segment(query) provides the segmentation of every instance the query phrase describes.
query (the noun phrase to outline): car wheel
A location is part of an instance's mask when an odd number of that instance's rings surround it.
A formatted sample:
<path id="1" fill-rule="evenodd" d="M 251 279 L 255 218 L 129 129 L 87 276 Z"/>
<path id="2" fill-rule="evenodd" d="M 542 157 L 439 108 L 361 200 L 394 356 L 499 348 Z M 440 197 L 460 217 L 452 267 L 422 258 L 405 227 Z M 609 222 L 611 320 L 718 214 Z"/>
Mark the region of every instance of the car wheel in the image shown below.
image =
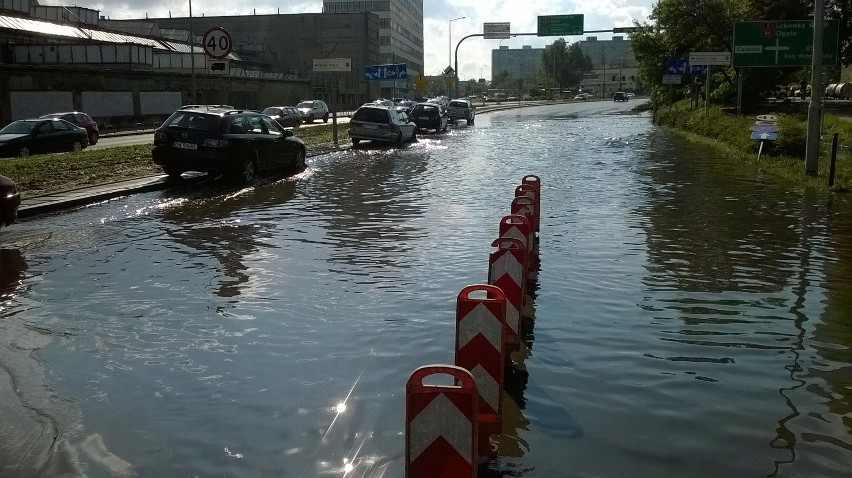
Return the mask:
<path id="1" fill-rule="evenodd" d="M 78 141 L 74 141 L 72 145 L 72 151 L 74 152 L 78 152 L 82 151 L 83 147 L 82 142 Z"/>
<path id="2" fill-rule="evenodd" d="M 164 174 L 168 175 L 170 179 L 182 179 L 182 175 L 183 171 L 179 170 L 179 169 L 163 167 L 162 169 L 163 169 Z"/>
<path id="3" fill-rule="evenodd" d="M 26 147 L 22 147 L 19 152 L 19 156 L 24 157 L 29 157 L 31 154 L 30 149 Z"/>
<path id="4" fill-rule="evenodd" d="M 96 145 L 99 139 L 99 134 L 97 133 L 92 133 L 89 138 L 89 145 Z"/>
<path id="5" fill-rule="evenodd" d="M 243 160 L 238 170 L 236 175 L 237 179 L 245 183 L 251 182 L 255 177 L 256 173 L 257 161 L 258 156 L 256 152 L 254 154 L 247 158 Z"/>
<path id="6" fill-rule="evenodd" d="M 313 115 L 311 115 L 307 120 L 308 123 L 313 123 L 315 119 Z"/>
<path id="7" fill-rule="evenodd" d="M 358 139 L 352 138 L 354 139 L 351 139 L 353 146 L 357 146 L 359 144 L 360 140 Z"/>
<path id="8" fill-rule="evenodd" d="M 306 167 L 306 160 L 305 162 L 306 155 L 305 150 L 299 149 L 296 154 L 295 163 L 295 170 L 300 171 Z"/>
<path id="9" fill-rule="evenodd" d="M 474 123 L 475 117 L 473 116 L 472 115 L 468 121 L 469 126 L 470 125 L 474 125 Z"/>
<path id="10" fill-rule="evenodd" d="M 329 116 L 327 112 L 323 117 L 323 122 L 327 123 L 329 119 Z"/>

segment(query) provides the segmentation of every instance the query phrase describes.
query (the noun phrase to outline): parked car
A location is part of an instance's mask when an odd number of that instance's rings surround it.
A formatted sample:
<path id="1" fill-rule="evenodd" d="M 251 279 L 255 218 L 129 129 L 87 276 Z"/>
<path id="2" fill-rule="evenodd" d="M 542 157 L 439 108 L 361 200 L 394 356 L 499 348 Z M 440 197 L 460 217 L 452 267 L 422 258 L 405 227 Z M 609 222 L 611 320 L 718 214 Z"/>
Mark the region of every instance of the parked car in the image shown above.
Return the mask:
<path id="1" fill-rule="evenodd" d="M 455 99 L 450 101 L 447 109 L 450 121 L 454 122 L 461 119 L 466 120 L 469 125 L 473 125 L 476 112 L 476 107 L 469 101 L 465 99 Z"/>
<path id="2" fill-rule="evenodd" d="M 18 156 L 27 157 L 34 154 L 71 151 L 78 152 L 88 146 L 88 134 L 86 130 L 64 120 L 55 118 L 17 120 L 0 129 L 0 157 L 7 157 Z"/>
<path id="3" fill-rule="evenodd" d="M 88 142 L 90 146 L 97 144 L 99 137 L 99 129 L 97 124 L 88 114 L 74 111 L 76 112 L 54 113 L 41 116 L 41 118 L 57 118 L 62 119 L 85 129 L 88 134 Z"/>
<path id="4" fill-rule="evenodd" d="M 161 166 L 164 173 L 174 178 L 180 177 L 184 171 L 197 171 L 212 174 L 222 174 L 247 182 L 253 180 L 258 171 L 281 169 L 299 170 L 305 167 L 306 148 L 304 142 L 291 131 L 283 128 L 270 117 L 259 112 L 245 110 L 197 108 L 193 109 L 181 109 L 172 114 L 154 133 L 152 157 L 154 163 Z"/>
<path id="5" fill-rule="evenodd" d="M 630 99 L 629 98 L 624 92 L 619 91 L 614 94 L 613 99 L 615 101 L 622 101 L 626 102 Z"/>
<path id="6" fill-rule="evenodd" d="M 17 221 L 18 209 L 21 203 L 20 194 L 17 189 L 14 181 L 10 178 L 0 175 L 0 226 L 4 225 L 9 226 Z"/>
<path id="7" fill-rule="evenodd" d="M 302 116 L 299 110 L 292 106 L 275 106 L 264 109 L 262 113 L 268 115 L 277 122 L 281 127 L 299 127 L 302 123 Z"/>
<path id="8" fill-rule="evenodd" d="M 439 104 L 445 108 L 448 107 L 449 103 L 449 98 L 445 96 L 437 96 L 439 97 L 432 98 L 428 100 L 427 101 L 427 102 L 432 103 Z"/>
<path id="9" fill-rule="evenodd" d="M 410 100 L 403 100 L 396 103 L 396 106 L 404 108 L 409 115 L 411 111 L 417 103 L 417 102 Z"/>
<path id="10" fill-rule="evenodd" d="M 410 119 L 416 124 L 418 130 L 431 130 L 435 132 L 446 131 L 449 117 L 445 109 L 438 104 L 426 102 L 416 104 L 409 115 Z"/>
<path id="11" fill-rule="evenodd" d="M 390 107 L 374 105 L 365 105 L 358 108 L 350 120 L 348 128 L 349 135 L 353 145 L 358 145 L 361 140 L 367 140 L 393 143 L 399 145 L 415 139 L 416 124 L 410 121 L 406 112 L 398 107 Z"/>
<path id="12" fill-rule="evenodd" d="M 327 105 L 324 101 L 318 100 L 303 100 L 295 106 L 301 113 L 304 122 L 311 123 L 316 119 L 321 118 L 324 122 L 328 122 L 329 114 L 329 110 Z"/>

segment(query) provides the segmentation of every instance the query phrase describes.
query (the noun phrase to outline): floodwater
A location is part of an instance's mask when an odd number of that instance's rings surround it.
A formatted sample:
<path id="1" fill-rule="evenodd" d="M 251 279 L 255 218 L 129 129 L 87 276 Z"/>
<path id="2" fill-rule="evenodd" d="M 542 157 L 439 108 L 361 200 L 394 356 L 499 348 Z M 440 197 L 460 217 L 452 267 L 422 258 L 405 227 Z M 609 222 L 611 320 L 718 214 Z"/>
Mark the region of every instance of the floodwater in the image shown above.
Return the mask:
<path id="1" fill-rule="evenodd" d="M 824 195 L 778 183 L 756 171 L 733 170 L 717 151 L 686 143 L 651 125 L 648 116 L 625 113 L 629 107 L 603 102 L 531 108 L 478 116 L 475 127 L 459 127 L 399 149 L 369 147 L 310 158 L 308 170 L 290 178 L 261 180 L 245 189 L 211 183 L 129 197 L 55 215 L 29 219 L 0 232 L 0 476 L 57 476 L 402 477 L 404 468 L 404 384 L 419 365 L 453 362 L 455 297 L 465 285 L 485 282 L 491 241 L 521 179 L 529 173 L 541 177 L 540 269 L 521 382 L 506 405 L 499 457 L 488 465 L 494 475 L 532 477 L 848 477 L 852 465 L 852 205 L 845 195 Z"/>

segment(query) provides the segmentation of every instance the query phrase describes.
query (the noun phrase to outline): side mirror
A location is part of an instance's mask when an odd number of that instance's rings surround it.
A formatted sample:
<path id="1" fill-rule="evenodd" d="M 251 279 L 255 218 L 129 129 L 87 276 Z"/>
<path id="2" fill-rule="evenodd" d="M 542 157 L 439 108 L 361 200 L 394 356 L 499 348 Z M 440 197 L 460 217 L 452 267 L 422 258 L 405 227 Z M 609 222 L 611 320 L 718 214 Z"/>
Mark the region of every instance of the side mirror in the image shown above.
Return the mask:
<path id="1" fill-rule="evenodd" d="M 282 137 L 286 138 L 289 137 L 294 136 L 294 132 L 291 130 L 284 129 L 283 132 Z"/>

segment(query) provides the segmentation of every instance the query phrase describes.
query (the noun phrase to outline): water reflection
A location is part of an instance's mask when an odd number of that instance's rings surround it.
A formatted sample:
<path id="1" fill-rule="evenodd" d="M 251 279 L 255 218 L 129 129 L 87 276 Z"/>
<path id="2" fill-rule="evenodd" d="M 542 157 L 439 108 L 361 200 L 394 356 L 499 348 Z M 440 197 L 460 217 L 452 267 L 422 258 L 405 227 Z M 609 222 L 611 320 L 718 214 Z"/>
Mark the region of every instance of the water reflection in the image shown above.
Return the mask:
<path id="1" fill-rule="evenodd" d="M 16 249 L 0 249 L 0 312 L 3 311 L 2 301 L 13 299 L 27 269 L 26 261 L 20 251 Z"/>

